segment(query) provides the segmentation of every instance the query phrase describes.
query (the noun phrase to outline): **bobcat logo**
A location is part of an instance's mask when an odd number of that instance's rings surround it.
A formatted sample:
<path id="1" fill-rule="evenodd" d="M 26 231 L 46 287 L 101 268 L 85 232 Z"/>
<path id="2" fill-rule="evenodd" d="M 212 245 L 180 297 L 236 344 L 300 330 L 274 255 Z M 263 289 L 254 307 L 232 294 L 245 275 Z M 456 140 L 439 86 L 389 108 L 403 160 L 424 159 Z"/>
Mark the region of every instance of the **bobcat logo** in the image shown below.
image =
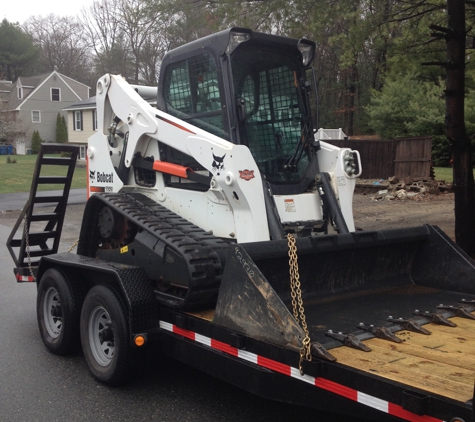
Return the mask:
<path id="1" fill-rule="evenodd" d="M 90 179 L 94 179 L 95 177 L 95 171 L 90 170 L 90 171 L 89 175 Z"/>
<path id="2" fill-rule="evenodd" d="M 220 171 L 225 170 L 224 165 L 224 159 L 226 155 L 225 153 L 222 157 L 217 156 L 213 154 L 213 162 L 212 164 L 213 170 L 212 170 L 214 173 L 215 171 L 218 176 L 220 175 Z"/>

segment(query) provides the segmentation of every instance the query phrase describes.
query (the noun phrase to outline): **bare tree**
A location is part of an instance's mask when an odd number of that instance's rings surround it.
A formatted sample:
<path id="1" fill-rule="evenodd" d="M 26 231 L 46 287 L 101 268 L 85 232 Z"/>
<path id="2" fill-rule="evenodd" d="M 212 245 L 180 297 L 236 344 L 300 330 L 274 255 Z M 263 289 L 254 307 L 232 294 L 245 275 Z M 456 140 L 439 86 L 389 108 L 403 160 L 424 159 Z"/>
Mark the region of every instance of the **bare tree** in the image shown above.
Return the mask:
<path id="1" fill-rule="evenodd" d="M 131 83 L 139 83 L 156 84 L 159 66 L 162 57 L 169 45 L 168 38 L 165 30 L 167 26 L 163 20 L 161 11 L 156 3 L 145 0 L 101 0 L 95 2 L 88 10 L 83 9 L 81 19 L 82 26 L 97 59 L 98 73 L 120 73 Z"/>
<path id="2" fill-rule="evenodd" d="M 96 77 L 108 72 L 113 73 L 121 74 L 125 76 L 129 73 L 128 68 L 128 63 L 131 58 L 128 52 L 129 48 L 120 25 L 120 17 L 118 14 L 118 0 L 97 0 L 87 9 L 83 7 L 80 18 L 82 30 L 87 40 L 88 45 L 94 53 L 96 69 Z"/>
<path id="3" fill-rule="evenodd" d="M 56 70 L 65 75 L 78 80 L 83 80 L 85 74 L 88 69 L 89 63 L 89 49 L 83 37 L 78 23 L 73 17 L 62 17 L 51 14 L 45 17 L 31 17 L 25 22 L 24 27 L 34 40 L 35 44 L 39 46 L 41 53 L 41 60 L 45 70 L 49 71 Z"/>
<path id="4" fill-rule="evenodd" d="M 147 0 L 120 0 L 118 3 L 118 11 L 120 15 L 120 19 L 119 24 L 123 32 L 126 36 L 132 53 L 134 57 L 134 71 L 132 77 L 132 83 L 139 83 L 139 74 L 141 53 L 145 43 L 150 39 L 151 35 L 154 31 L 159 32 L 160 13 L 153 8 Z"/>
<path id="5" fill-rule="evenodd" d="M 28 125 L 24 123 L 21 119 L 18 119 L 15 113 L 5 109 L 5 104 L 0 102 L 0 140 L 5 141 L 13 145 L 17 140 L 26 138 L 25 137 L 28 129 Z"/>
<path id="6" fill-rule="evenodd" d="M 170 42 L 167 37 L 164 37 L 162 33 L 151 33 L 150 35 L 144 43 L 140 52 L 140 60 L 141 66 L 139 70 L 139 78 L 145 85 L 154 86 L 158 85 L 159 70 L 163 56 L 170 49 Z"/>

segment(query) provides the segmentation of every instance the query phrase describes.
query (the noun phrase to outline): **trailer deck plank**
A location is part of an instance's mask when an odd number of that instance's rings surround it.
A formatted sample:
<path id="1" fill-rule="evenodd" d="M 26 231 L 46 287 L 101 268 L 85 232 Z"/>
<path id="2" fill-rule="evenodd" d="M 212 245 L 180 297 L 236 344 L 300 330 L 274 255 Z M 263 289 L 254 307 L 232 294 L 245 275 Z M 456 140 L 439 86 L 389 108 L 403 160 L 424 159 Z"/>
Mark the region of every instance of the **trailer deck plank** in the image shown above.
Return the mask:
<path id="1" fill-rule="evenodd" d="M 370 340 L 378 343 L 378 347 L 394 351 L 400 353 L 405 353 L 413 356 L 427 359 L 444 364 L 471 370 L 475 370 L 475 355 L 467 356 L 467 354 L 456 351 L 449 351 L 445 348 L 437 347 L 431 347 L 427 344 L 428 336 L 420 334 L 417 342 L 413 341 L 406 341 L 399 344 L 382 340 Z M 410 333 L 413 339 L 418 338 L 414 333 Z M 402 332 L 397 334 L 402 338 L 404 332 Z"/>
<path id="2" fill-rule="evenodd" d="M 425 327 L 432 331 L 436 330 L 440 332 L 447 333 L 444 335 L 449 335 L 456 336 L 463 342 L 470 342 L 475 345 L 475 320 L 472 320 L 460 317 L 453 317 L 448 320 L 454 322 L 458 327 L 451 327 L 442 325 L 430 324 L 425 325 Z"/>
<path id="3" fill-rule="evenodd" d="M 425 325 L 424 327 L 430 330 L 432 334 L 428 336 L 406 331 L 402 331 L 395 334 L 398 336 L 405 342 L 423 347 L 427 349 L 437 350 L 444 353 L 452 353 L 470 358 L 475 358 L 475 338 L 469 337 L 465 331 L 458 328 L 430 325 Z"/>
<path id="4" fill-rule="evenodd" d="M 462 373 L 462 369 L 457 368 L 458 373 L 452 376 L 460 379 L 456 381 L 453 379 L 447 379 L 442 376 L 434 375 L 434 367 L 437 366 L 437 374 L 450 373 L 450 365 L 444 372 L 441 369 L 442 364 L 423 359 L 413 360 L 408 359 L 403 366 L 404 357 L 394 355 L 385 355 L 378 351 L 374 351 L 369 353 L 360 351 L 346 347 L 337 348 L 332 350 L 332 354 L 337 358 L 339 363 L 343 365 L 355 368 L 362 371 L 411 386 L 415 388 L 443 396 L 464 403 L 473 398 L 473 372 L 469 371 Z"/>
<path id="5" fill-rule="evenodd" d="M 403 330 L 397 334 L 400 338 L 404 339 L 403 343 L 395 343 L 375 338 L 363 342 L 371 348 L 372 352 L 365 352 L 345 347 L 334 348 L 331 352 L 341 364 L 395 381 L 429 392 L 462 402 L 473 399 L 475 372 L 475 361 L 473 344 L 468 344 L 453 334 L 447 338 L 447 333 L 442 330 L 436 330 L 442 326 L 431 327 L 432 334 L 428 336 Z M 461 345 L 465 351 L 461 352 Z"/>

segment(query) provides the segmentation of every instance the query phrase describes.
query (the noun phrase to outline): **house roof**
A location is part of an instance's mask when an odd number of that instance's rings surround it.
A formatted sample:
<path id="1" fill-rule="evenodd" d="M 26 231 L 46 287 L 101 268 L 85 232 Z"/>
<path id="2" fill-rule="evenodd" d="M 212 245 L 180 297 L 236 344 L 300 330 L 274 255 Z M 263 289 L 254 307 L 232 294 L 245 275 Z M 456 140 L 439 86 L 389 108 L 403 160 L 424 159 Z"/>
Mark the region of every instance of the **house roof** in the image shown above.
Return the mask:
<path id="1" fill-rule="evenodd" d="M 78 102 L 70 105 L 64 108 L 63 107 L 63 111 L 71 111 L 78 110 L 95 109 L 96 107 L 96 97 L 94 96 L 89 98 L 88 98 Z"/>
<path id="2" fill-rule="evenodd" d="M 13 85 L 13 88 L 9 96 L 7 108 L 10 110 L 19 110 L 24 102 L 25 102 L 44 84 L 55 75 L 64 82 L 80 101 L 81 97 L 77 94 L 76 89 L 81 86 L 90 89 L 90 87 L 64 75 L 63 75 L 56 71 L 28 77 L 19 77 Z M 17 88 L 24 88 L 24 98 L 19 99 L 16 93 Z"/>

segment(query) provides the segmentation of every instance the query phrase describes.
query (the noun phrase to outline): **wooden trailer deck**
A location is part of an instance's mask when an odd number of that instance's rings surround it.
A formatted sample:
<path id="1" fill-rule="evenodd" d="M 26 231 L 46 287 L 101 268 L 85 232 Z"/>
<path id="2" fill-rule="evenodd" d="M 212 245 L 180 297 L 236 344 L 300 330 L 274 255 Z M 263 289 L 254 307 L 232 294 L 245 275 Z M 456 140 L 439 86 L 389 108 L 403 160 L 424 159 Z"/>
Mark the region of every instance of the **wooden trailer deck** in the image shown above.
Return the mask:
<path id="1" fill-rule="evenodd" d="M 387 319 L 389 316 L 410 318 L 416 308 L 435 311 L 438 304 L 457 305 L 461 299 L 474 299 L 472 295 L 444 291 L 436 289 L 412 285 L 396 286 L 382 288 L 311 299 L 304 302 L 311 340 L 320 342 L 335 357 L 340 364 L 425 391 L 462 402 L 467 402 L 473 398 L 475 378 L 475 320 L 459 317 L 452 317 L 448 319 L 458 326 L 452 327 L 430 323 L 422 325 L 432 333 L 427 335 L 405 330 L 393 333 L 403 341 L 399 344 L 388 340 L 373 338 L 362 341 L 372 350 L 367 352 L 345 346 L 326 335 L 329 330 L 346 333 L 361 333 L 357 326 L 361 322 L 383 326 L 388 325 Z M 214 309 L 204 311 L 192 312 L 190 314 L 209 321 L 213 321 Z"/>
<path id="2" fill-rule="evenodd" d="M 320 341 L 341 364 L 425 391 L 462 402 L 466 402 L 473 399 L 475 378 L 475 320 L 454 316 L 454 314 L 437 308 L 440 304 L 457 307 L 462 305 L 461 300 L 474 300 L 473 295 L 414 285 L 393 285 L 385 288 L 362 291 L 309 301 L 307 321 L 310 321 L 311 341 Z M 357 329 L 360 322 L 377 326 L 389 326 L 388 317 L 418 318 L 412 314 L 418 309 L 422 311 L 439 312 L 449 315 L 448 320 L 456 324 L 456 328 L 429 322 L 421 326 L 430 331 L 430 335 L 404 330 L 393 333 L 403 341 L 399 344 L 386 339 L 372 338 L 362 342 L 372 350 L 368 352 L 336 344 L 324 334 L 329 330 L 346 333 L 362 333 Z M 312 325 L 312 321 L 319 321 L 320 325 Z"/>
<path id="3" fill-rule="evenodd" d="M 423 390 L 462 402 L 467 402 L 473 398 L 475 377 L 475 321 L 458 317 L 450 318 L 458 327 L 450 327 L 433 324 L 423 325 L 432 332 L 428 335 L 405 331 L 401 331 L 395 334 L 402 340 L 402 343 L 395 343 L 385 340 L 374 338 L 363 342 L 373 350 L 366 352 L 347 347 L 341 347 L 330 350 L 332 354 L 337 358 L 339 363 L 351 367 Z"/>

